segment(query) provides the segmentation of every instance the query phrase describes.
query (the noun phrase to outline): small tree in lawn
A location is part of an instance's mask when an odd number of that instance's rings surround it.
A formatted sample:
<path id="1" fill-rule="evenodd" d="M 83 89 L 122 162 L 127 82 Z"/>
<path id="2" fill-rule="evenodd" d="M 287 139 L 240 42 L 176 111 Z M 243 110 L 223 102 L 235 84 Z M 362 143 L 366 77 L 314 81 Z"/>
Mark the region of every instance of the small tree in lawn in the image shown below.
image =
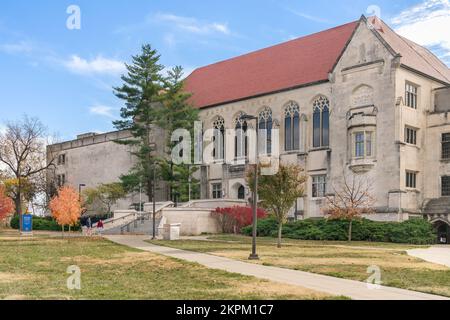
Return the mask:
<path id="1" fill-rule="evenodd" d="M 62 231 L 64 235 L 64 225 L 73 226 L 77 224 L 80 218 L 82 211 L 82 207 L 80 201 L 80 196 L 76 190 L 71 187 L 65 186 L 59 189 L 58 195 L 53 198 L 50 203 L 50 208 L 52 215 L 60 226 L 62 227 Z"/>
<path id="2" fill-rule="evenodd" d="M 9 197 L 8 197 L 6 193 L 4 185 L 0 185 L 0 222 L 4 221 L 7 217 L 13 213 L 15 209 L 14 201 Z"/>
<path id="3" fill-rule="evenodd" d="M 95 208 L 95 205 L 99 203 L 100 205 L 99 210 L 101 210 L 101 213 L 111 215 L 112 207 L 121 199 L 127 196 L 124 188 L 121 183 L 110 183 L 108 184 L 102 184 L 96 188 L 87 189 L 84 193 L 85 199 L 85 204 Z"/>
<path id="4" fill-rule="evenodd" d="M 349 221 L 348 230 L 348 241 L 351 242 L 352 238 L 352 228 L 354 220 L 361 219 L 363 214 L 370 214 L 374 212 L 373 206 L 376 200 L 371 194 L 371 189 L 372 185 L 369 179 L 364 175 L 351 174 L 347 176 L 344 172 L 341 182 L 334 186 L 332 186 L 334 194 L 327 195 L 327 206 L 324 212 L 329 215 L 329 219 L 341 219 Z"/>
<path id="5" fill-rule="evenodd" d="M 262 207 L 278 221 L 278 241 L 277 246 L 281 249 L 282 233 L 283 225 L 286 223 L 289 212 L 293 207 L 298 198 L 304 197 L 304 185 L 306 178 L 301 167 L 297 165 L 280 165 L 278 173 L 274 175 L 259 175 L 259 181 L 258 192 Z M 254 191 L 254 170 L 249 170 L 247 174 L 247 182 L 251 190 Z"/>

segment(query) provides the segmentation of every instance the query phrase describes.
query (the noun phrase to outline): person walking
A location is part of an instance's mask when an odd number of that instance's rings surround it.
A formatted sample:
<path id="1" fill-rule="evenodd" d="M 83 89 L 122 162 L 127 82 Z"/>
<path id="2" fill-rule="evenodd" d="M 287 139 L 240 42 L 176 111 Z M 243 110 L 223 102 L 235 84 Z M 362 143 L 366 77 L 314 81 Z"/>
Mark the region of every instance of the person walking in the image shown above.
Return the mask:
<path id="1" fill-rule="evenodd" d="M 104 229 L 104 225 L 102 220 L 99 220 L 97 224 L 97 230 L 99 235 L 101 235 Z"/>
<path id="2" fill-rule="evenodd" d="M 88 217 L 86 225 L 87 227 L 87 235 L 90 236 L 92 235 L 92 221 L 90 217 Z"/>

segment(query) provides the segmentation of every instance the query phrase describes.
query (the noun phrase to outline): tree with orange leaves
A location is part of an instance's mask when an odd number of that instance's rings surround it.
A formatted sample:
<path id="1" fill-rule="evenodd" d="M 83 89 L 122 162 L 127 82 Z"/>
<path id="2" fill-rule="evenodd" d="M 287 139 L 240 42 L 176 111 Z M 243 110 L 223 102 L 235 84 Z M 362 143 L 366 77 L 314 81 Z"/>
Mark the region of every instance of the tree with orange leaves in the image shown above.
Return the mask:
<path id="1" fill-rule="evenodd" d="M 52 215 L 56 220 L 58 224 L 62 227 L 62 231 L 64 232 L 64 225 L 73 226 L 79 221 L 82 212 L 82 208 L 80 200 L 80 196 L 78 192 L 71 187 L 65 186 L 59 189 L 58 195 L 53 198 L 50 203 L 50 208 Z"/>
<path id="2" fill-rule="evenodd" d="M 2 185 L 0 185 L 0 221 L 2 221 L 8 217 L 8 216 L 14 212 L 15 208 L 15 207 L 14 203 L 12 199 L 6 195 L 5 187 Z"/>

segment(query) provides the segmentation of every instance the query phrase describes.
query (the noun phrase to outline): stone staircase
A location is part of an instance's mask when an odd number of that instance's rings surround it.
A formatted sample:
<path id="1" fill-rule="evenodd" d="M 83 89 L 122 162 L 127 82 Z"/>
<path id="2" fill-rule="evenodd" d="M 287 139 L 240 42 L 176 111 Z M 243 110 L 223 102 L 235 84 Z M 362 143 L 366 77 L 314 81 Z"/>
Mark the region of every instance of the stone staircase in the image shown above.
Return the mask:
<path id="1" fill-rule="evenodd" d="M 153 235 L 153 212 L 140 212 L 134 211 L 128 215 L 115 219 L 110 219 L 109 221 L 105 221 L 104 225 L 105 227 L 102 233 L 106 235 L 132 234 L 139 235 Z M 162 210 L 169 207 L 173 207 L 174 204 L 171 202 L 166 202 L 162 203 L 157 203 L 155 213 L 155 218 L 156 232 L 158 236 L 159 230 L 164 222 L 162 215 Z"/>
<path id="2" fill-rule="evenodd" d="M 139 235 L 153 235 L 153 219 L 152 214 L 145 213 L 140 217 L 124 225 L 115 227 L 111 229 L 105 231 L 104 234 L 109 235 L 124 235 L 128 234 Z M 155 220 L 156 230 L 156 235 L 160 234 L 159 233 L 159 228 L 162 220 L 162 216 L 158 216 Z"/>

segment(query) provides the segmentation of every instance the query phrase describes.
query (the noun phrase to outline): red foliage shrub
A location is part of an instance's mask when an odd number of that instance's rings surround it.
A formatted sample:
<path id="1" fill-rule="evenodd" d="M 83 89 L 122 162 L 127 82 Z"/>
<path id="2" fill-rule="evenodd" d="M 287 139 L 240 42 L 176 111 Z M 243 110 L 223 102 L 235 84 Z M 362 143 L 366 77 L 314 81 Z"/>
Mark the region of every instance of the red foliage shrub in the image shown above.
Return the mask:
<path id="1" fill-rule="evenodd" d="M 236 233 L 240 232 L 242 228 L 251 225 L 253 222 L 253 209 L 250 207 L 233 206 L 235 207 L 221 208 L 217 208 L 214 214 L 222 228 L 222 233 Z M 266 211 L 258 207 L 257 215 L 258 219 L 262 219 L 267 217 Z"/>

